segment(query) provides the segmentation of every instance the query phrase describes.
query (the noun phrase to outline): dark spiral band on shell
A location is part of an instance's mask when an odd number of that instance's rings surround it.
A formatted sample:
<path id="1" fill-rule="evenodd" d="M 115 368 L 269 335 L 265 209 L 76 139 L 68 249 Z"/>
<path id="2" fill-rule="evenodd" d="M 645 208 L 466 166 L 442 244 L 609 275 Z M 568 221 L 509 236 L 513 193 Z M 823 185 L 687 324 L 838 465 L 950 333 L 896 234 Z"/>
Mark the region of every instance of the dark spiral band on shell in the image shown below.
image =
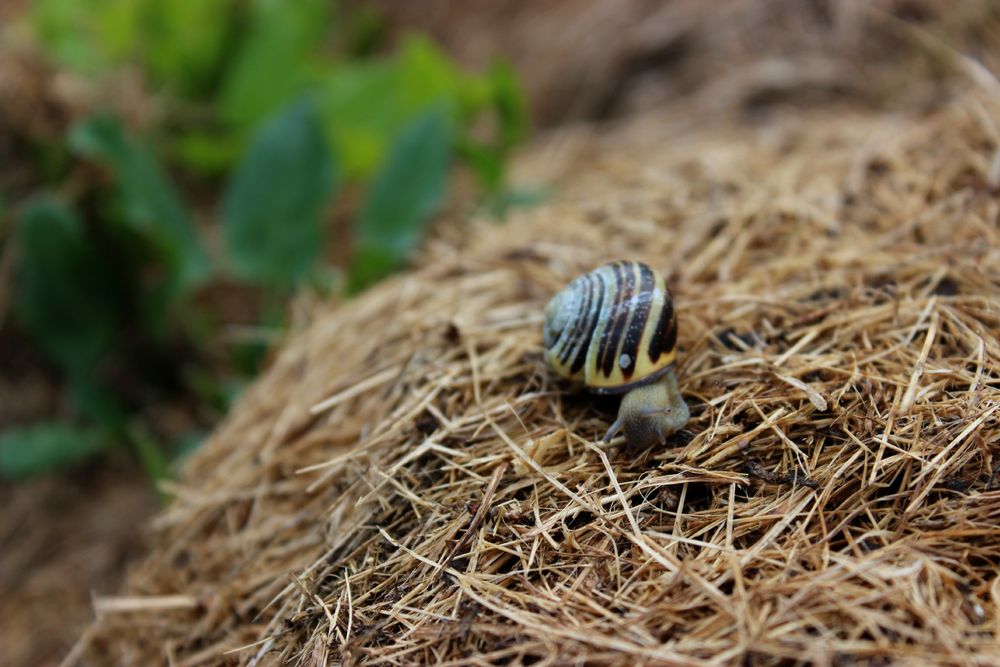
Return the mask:
<path id="1" fill-rule="evenodd" d="M 629 380 L 634 373 L 639 356 L 639 346 L 648 322 L 653 299 L 653 290 L 655 286 L 655 279 L 652 269 L 643 264 L 639 264 L 640 286 L 634 306 L 634 311 L 628 327 L 628 333 L 621 347 L 620 359 L 627 356 L 630 362 L 622 367 L 624 377 Z M 651 357 L 651 361 L 655 361 L 655 358 Z M 655 355 L 658 359 L 659 352 Z"/>
<path id="2" fill-rule="evenodd" d="M 586 326 L 580 329 L 583 334 L 580 340 L 580 344 L 570 370 L 574 374 L 579 373 L 584 367 L 588 355 L 589 343 L 592 339 L 602 312 L 605 290 L 604 281 L 601 276 L 597 275 L 593 277 L 600 286 L 595 290 L 597 302 L 593 304 L 588 315 Z"/>

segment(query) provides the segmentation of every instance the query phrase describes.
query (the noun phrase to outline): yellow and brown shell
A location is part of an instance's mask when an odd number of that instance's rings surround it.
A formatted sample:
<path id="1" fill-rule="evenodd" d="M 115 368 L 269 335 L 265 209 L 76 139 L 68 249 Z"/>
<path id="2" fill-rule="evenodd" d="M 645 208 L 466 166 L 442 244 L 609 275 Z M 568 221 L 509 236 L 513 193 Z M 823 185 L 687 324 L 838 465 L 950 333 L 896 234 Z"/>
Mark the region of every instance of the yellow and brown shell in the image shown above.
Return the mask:
<path id="1" fill-rule="evenodd" d="M 603 266 L 576 279 L 551 299 L 545 310 L 544 340 L 546 360 L 558 374 L 569 379 L 582 380 L 585 386 L 598 393 L 615 394 L 655 381 L 671 368 L 674 360 L 677 329 L 672 299 L 662 276 L 646 264 L 633 261 L 618 261 Z"/>

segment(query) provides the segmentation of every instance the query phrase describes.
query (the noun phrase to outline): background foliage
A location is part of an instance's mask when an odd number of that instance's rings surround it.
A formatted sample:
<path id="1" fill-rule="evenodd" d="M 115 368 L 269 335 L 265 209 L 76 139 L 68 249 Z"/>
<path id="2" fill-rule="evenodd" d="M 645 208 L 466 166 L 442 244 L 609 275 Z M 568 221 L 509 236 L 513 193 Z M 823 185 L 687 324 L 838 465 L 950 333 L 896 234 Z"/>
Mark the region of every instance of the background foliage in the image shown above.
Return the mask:
<path id="1" fill-rule="evenodd" d="M 8 203 L 18 264 L 14 289 L 16 323 L 30 344 L 61 377 L 69 408 L 51 421 L 7 430 L 0 439 L 0 476 L 22 477 L 80 461 L 115 444 L 128 443 L 153 477 L 166 475 L 170 459 L 185 451 L 260 365 L 267 340 L 225 346 L 218 343 L 226 321 L 205 300 L 249 301 L 262 326 L 279 326 L 291 291 L 303 285 L 354 294 L 405 264 L 446 199 L 454 167 L 473 174 L 482 207 L 496 214 L 533 198 L 508 187 L 505 166 L 510 152 L 526 133 L 524 103 L 512 70 L 499 61 L 483 74 L 462 71 L 428 40 L 416 34 L 390 39 L 379 16 L 366 8 L 344 10 L 325 0 L 202 0 L 193 3 L 156 0 L 38 0 L 30 6 L 29 25 L 53 65 L 102 89 L 123 72 L 136 74 L 155 112 L 148 123 L 128 123 L 114 102 L 93 110 L 49 145 L 24 156 L 39 175 L 31 191 L 0 197 Z M 150 416 L 155 405 L 181 405 L 186 432 L 166 432 Z M 348 257 L 342 266 L 331 265 L 335 256 Z"/>

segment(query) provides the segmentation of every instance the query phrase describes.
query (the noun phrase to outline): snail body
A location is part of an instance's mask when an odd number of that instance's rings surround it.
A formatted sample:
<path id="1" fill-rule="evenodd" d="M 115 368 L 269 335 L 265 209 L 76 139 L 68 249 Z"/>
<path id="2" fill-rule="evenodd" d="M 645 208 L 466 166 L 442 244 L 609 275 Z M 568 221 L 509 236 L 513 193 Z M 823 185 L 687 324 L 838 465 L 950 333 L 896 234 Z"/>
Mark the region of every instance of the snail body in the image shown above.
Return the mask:
<path id="1" fill-rule="evenodd" d="M 562 377 L 582 382 L 587 389 L 600 394 L 624 394 L 617 418 L 604 437 L 607 442 L 621 429 L 629 446 L 644 447 L 664 441 L 665 437 L 683 427 L 689 417 L 689 410 L 679 392 L 674 368 L 677 325 L 672 299 L 662 276 L 646 264 L 631 261 L 609 263 L 577 278 L 551 299 L 546 308 L 543 336 L 547 363 Z"/>

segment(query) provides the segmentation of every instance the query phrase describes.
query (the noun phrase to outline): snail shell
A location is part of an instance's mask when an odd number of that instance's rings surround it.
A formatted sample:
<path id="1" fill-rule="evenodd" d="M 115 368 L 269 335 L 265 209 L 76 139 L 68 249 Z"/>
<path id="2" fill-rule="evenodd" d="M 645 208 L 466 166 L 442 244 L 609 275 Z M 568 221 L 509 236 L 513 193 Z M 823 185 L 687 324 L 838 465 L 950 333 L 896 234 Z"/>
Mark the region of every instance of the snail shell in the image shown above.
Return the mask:
<path id="1" fill-rule="evenodd" d="M 569 379 L 582 380 L 585 386 L 598 393 L 613 394 L 626 392 L 636 387 L 655 382 L 671 369 L 674 361 L 677 329 L 672 299 L 662 276 L 645 263 L 618 260 L 579 277 L 552 298 L 546 308 L 543 334 L 546 360 L 558 374 Z"/>

